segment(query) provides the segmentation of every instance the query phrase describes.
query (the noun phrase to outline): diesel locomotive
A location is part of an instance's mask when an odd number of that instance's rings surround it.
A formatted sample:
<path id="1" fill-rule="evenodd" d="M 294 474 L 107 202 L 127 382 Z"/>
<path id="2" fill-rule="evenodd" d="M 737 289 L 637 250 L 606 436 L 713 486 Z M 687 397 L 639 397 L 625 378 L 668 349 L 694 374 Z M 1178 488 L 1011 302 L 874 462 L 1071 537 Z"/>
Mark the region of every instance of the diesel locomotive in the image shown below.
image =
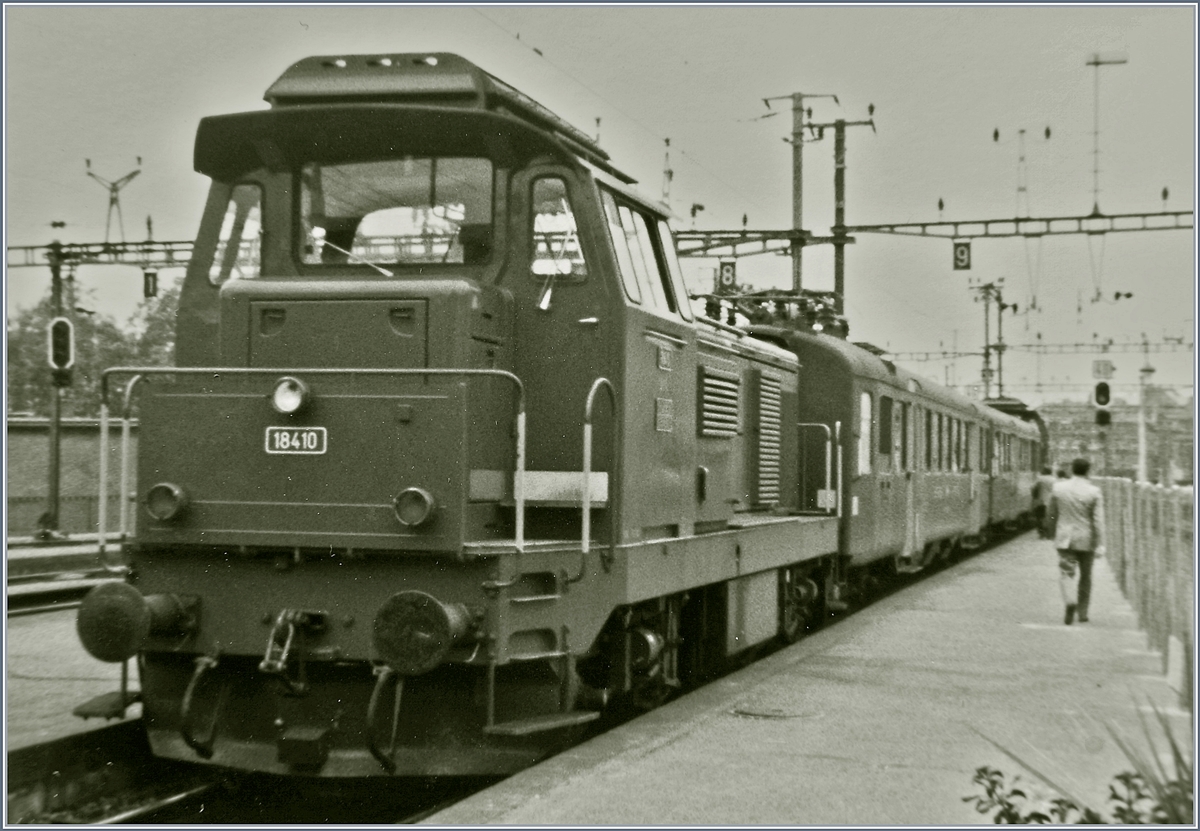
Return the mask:
<path id="1" fill-rule="evenodd" d="M 194 167 L 213 181 L 179 300 L 175 367 L 108 369 L 102 412 L 138 417 L 137 493 L 123 493 L 125 579 L 96 588 L 79 608 L 78 634 L 92 656 L 136 668 L 140 684 L 80 705 L 79 716 L 118 716 L 137 699 L 156 755 L 249 771 L 321 777 L 502 774 L 520 769 L 575 740 L 609 708 L 649 708 L 770 639 L 794 640 L 845 604 L 873 570 L 910 571 L 1026 519 L 1042 442 L 1034 413 L 1008 414 L 938 387 L 847 341 L 783 317 L 740 329 L 693 313 L 663 206 L 642 197 L 592 138 L 466 59 L 441 53 L 305 58 L 266 90 L 267 109 L 202 119 L 195 142 Z"/>

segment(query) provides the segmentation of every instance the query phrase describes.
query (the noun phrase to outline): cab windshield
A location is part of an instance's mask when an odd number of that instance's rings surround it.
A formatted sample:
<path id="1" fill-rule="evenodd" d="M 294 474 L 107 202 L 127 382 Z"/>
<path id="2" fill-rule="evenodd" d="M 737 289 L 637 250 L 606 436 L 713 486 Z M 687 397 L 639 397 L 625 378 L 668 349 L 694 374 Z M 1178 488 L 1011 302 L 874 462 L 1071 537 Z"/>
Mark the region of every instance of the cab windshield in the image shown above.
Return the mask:
<path id="1" fill-rule="evenodd" d="M 491 259 L 493 232 L 493 167 L 486 157 L 412 157 L 336 164 L 306 163 L 300 172 L 300 253 L 304 265 L 352 264 L 372 265 L 481 264 Z"/>

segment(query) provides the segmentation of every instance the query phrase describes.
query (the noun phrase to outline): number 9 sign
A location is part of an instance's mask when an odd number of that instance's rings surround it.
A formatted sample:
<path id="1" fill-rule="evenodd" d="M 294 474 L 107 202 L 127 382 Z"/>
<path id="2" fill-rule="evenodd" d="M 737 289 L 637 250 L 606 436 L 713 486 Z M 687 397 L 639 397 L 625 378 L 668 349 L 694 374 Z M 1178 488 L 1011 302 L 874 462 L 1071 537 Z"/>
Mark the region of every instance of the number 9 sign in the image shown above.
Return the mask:
<path id="1" fill-rule="evenodd" d="M 953 242 L 953 270 L 970 270 L 971 266 L 971 255 L 970 242 Z"/>

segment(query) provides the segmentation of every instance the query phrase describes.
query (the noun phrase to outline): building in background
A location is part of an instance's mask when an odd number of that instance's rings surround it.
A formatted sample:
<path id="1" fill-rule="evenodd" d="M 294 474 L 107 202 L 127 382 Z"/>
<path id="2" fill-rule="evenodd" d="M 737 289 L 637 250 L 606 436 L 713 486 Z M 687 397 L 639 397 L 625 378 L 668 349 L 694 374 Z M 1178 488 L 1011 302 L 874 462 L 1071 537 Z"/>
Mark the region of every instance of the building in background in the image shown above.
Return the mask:
<path id="1" fill-rule="evenodd" d="M 1069 467 L 1070 460 L 1081 455 L 1091 459 L 1093 475 L 1136 478 L 1138 461 L 1138 405 L 1118 398 L 1111 403 L 1111 424 L 1107 427 L 1096 426 L 1095 409 L 1090 403 L 1064 402 L 1043 404 L 1040 410 L 1048 428 L 1050 444 L 1049 461 L 1056 467 Z M 1191 485 L 1193 481 L 1194 423 L 1194 398 L 1183 400 L 1169 389 L 1151 385 L 1146 388 L 1146 456 L 1148 480 L 1155 483 Z"/>

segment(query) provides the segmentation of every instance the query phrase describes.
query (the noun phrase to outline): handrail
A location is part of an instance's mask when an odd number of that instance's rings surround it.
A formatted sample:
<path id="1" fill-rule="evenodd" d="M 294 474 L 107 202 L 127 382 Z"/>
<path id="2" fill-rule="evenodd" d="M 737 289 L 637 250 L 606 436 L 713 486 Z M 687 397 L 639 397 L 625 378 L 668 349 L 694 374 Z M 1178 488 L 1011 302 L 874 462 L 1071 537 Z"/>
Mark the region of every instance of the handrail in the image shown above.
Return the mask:
<path id="1" fill-rule="evenodd" d="M 135 388 L 139 382 L 145 379 L 144 373 L 133 376 L 126 386 L 122 416 L 121 490 L 122 498 L 119 503 L 120 513 L 119 540 L 123 545 L 129 535 L 129 498 L 128 500 L 130 474 L 129 467 L 130 445 L 130 418 L 132 410 L 132 399 Z"/>
<path id="2" fill-rule="evenodd" d="M 579 575 L 567 580 L 568 584 L 578 582 L 584 575 L 587 557 L 590 552 L 591 530 L 591 496 L 590 481 L 592 461 L 592 422 L 595 397 L 601 387 L 607 389 L 614 415 L 613 427 L 614 458 L 619 465 L 620 455 L 616 392 L 613 384 L 606 378 L 600 377 L 593 382 L 586 399 L 583 432 L 582 531 L 581 538 L 581 566 Z M 616 530 L 616 514 L 614 496 L 616 475 L 610 477 L 608 503 L 610 530 L 609 551 L 601 558 L 606 571 L 610 568 L 615 558 Z"/>
<path id="3" fill-rule="evenodd" d="M 367 375 L 414 376 L 475 376 L 505 378 L 512 382 L 517 391 L 516 438 L 516 453 L 514 477 L 514 494 L 516 505 L 515 551 L 519 559 L 525 549 L 525 470 L 526 448 L 526 393 L 522 380 L 510 371 L 497 369 L 411 368 L 294 368 L 204 367 L 113 367 L 102 371 L 100 382 L 101 412 L 101 493 L 100 534 L 102 555 L 106 529 L 104 507 L 106 498 L 107 408 L 109 377 L 115 375 L 134 375 L 126 390 L 126 409 L 123 415 L 125 435 L 128 427 L 133 386 L 148 375 L 212 375 L 218 378 L 223 375 L 265 375 L 269 374 L 363 376 Z M 128 483 L 123 477 L 121 498 L 123 507 L 129 500 Z M 506 585 L 512 585 L 520 576 L 519 567 L 517 577 Z M 506 584 L 494 584 L 499 588 Z"/>
<path id="4" fill-rule="evenodd" d="M 824 466 L 824 486 L 823 490 L 830 491 L 831 479 L 832 433 L 831 429 L 827 424 L 821 423 L 805 423 L 801 422 L 796 425 L 800 428 L 818 428 L 823 430 L 826 436 Z M 825 510 L 832 511 L 836 510 L 836 499 L 835 505 Z"/>
<path id="5" fill-rule="evenodd" d="M 840 521 L 843 515 L 843 490 L 845 486 L 844 468 L 843 447 L 841 432 L 842 422 L 839 420 L 834 422 L 834 434 L 836 450 L 836 465 L 838 485 L 836 492 L 836 515 Z"/>

